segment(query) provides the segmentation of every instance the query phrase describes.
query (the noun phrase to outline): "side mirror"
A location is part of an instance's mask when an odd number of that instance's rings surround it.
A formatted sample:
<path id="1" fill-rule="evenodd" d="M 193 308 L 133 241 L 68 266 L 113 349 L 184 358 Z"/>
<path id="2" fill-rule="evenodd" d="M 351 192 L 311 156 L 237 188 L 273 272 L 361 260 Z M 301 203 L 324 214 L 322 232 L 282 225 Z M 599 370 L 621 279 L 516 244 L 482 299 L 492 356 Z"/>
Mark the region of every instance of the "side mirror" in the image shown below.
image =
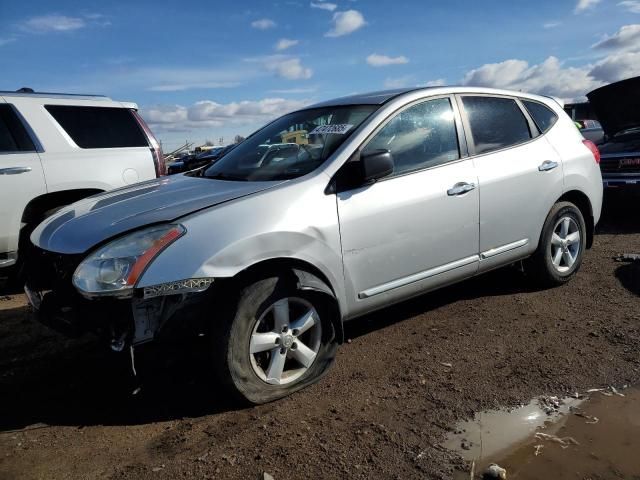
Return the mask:
<path id="1" fill-rule="evenodd" d="M 360 155 L 362 180 L 365 184 L 387 176 L 393 173 L 394 169 L 394 162 L 392 154 L 389 150 L 376 150 L 369 152 Z"/>

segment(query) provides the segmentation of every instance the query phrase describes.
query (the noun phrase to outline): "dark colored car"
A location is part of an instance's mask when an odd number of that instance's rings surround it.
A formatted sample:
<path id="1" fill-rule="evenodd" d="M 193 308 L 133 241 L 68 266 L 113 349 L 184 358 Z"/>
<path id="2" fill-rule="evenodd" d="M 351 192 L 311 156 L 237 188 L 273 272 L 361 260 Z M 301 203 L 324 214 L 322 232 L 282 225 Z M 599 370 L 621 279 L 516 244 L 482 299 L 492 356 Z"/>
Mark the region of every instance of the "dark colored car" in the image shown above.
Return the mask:
<path id="1" fill-rule="evenodd" d="M 191 155 L 177 162 L 175 162 L 168 168 L 168 173 L 171 174 L 194 170 L 217 160 L 230 151 L 236 144 L 223 147 L 217 147 L 197 155 Z"/>
<path id="2" fill-rule="evenodd" d="M 598 145 L 601 155 L 601 161 L 600 166 L 605 187 L 640 186 L 640 77 L 635 77 L 598 88 L 586 95 L 589 100 L 601 124 L 605 134 L 604 140 Z"/>

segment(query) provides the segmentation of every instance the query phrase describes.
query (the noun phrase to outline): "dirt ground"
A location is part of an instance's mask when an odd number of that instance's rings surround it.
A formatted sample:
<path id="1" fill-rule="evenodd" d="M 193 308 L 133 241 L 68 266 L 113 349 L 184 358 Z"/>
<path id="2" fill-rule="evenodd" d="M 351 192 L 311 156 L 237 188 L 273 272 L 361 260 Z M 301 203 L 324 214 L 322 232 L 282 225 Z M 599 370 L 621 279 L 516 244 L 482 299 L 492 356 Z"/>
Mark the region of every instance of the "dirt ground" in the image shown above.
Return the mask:
<path id="1" fill-rule="evenodd" d="M 516 404 L 541 394 L 561 395 L 596 387 L 640 383 L 640 264 L 617 263 L 611 258 L 622 252 L 640 252 L 640 218 L 636 199 L 607 199 L 604 219 L 578 276 L 567 286 L 545 291 L 533 290 L 517 269 L 503 269 L 405 303 L 348 324 L 347 337 L 332 371 L 321 383 L 281 401 L 245 410 L 227 405 L 206 382 L 206 369 L 195 368 L 192 361 L 178 359 L 162 369 L 134 396 L 125 356 L 107 353 L 92 340 L 68 340 L 32 322 L 23 295 L 0 296 L 0 479 L 73 478 L 93 479 L 262 478 L 265 471 L 277 479 L 332 478 L 450 478 L 456 468 L 465 468 L 461 459 L 438 445 L 457 421 L 483 409 Z"/>

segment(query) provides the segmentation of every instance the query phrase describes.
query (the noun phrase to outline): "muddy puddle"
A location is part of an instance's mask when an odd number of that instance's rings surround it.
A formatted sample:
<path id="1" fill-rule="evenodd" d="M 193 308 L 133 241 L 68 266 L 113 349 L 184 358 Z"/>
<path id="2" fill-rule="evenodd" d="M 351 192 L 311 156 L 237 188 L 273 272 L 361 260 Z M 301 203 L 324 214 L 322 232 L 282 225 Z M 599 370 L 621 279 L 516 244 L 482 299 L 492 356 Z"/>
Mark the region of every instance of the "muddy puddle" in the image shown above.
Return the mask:
<path id="1" fill-rule="evenodd" d="M 489 465 L 494 463 L 505 469 L 509 480 L 566 479 L 640 479 L 640 388 L 619 389 L 609 388 L 601 390 L 593 390 L 572 398 L 559 399 L 552 397 L 541 397 L 522 407 L 506 411 L 491 411 L 479 413 L 473 420 L 459 424 L 443 445 L 457 452 L 474 467 L 475 478 L 482 478 L 482 474 Z M 459 472 L 456 478 L 469 479 L 471 474 Z"/>

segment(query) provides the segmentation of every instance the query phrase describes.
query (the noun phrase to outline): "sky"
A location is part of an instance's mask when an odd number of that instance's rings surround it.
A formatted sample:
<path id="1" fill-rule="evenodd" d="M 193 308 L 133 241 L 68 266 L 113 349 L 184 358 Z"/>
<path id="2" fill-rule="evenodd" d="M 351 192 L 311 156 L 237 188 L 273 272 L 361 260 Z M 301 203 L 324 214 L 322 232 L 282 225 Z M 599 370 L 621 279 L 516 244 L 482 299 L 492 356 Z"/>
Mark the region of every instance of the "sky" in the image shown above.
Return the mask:
<path id="1" fill-rule="evenodd" d="M 198 145 L 208 141 L 230 143 L 235 135 L 247 135 L 276 116 L 315 102 L 349 94 L 389 88 L 447 84 L 499 87 L 557 96 L 567 100 L 579 99 L 595 87 L 640 74 L 640 0 L 544 0 L 532 1 L 462 0 L 343 0 L 157 1 L 71 0 L 16 2 L 0 0 L 0 90 L 13 90 L 27 85 L 37 91 L 102 94 L 117 100 L 135 102 L 167 152 L 188 140 Z"/>

